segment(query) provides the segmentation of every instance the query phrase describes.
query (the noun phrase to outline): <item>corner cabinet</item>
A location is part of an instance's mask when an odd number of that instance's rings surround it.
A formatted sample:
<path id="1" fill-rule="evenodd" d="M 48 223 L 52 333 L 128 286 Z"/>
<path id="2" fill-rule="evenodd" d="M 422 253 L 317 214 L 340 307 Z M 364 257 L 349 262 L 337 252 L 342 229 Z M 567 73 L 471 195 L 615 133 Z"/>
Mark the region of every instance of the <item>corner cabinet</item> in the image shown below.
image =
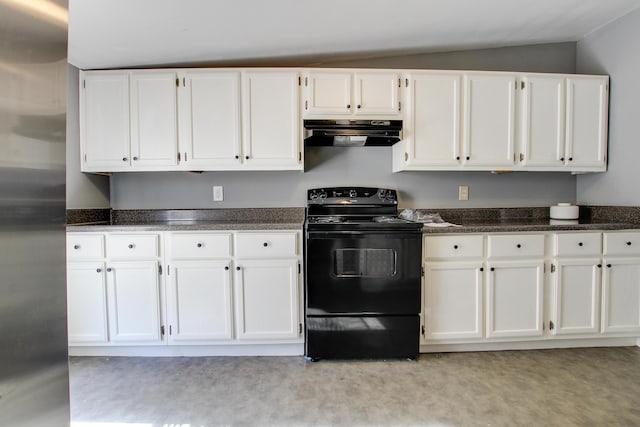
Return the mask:
<path id="1" fill-rule="evenodd" d="M 80 91 L 81 169 L 86 172 L 201 170 L 303 170 L 299 94 L 301 82 L 299 71 L 283 69 L 237 70 L 176 69 L 172 70 L 118 70 L 81 72 Z"/>

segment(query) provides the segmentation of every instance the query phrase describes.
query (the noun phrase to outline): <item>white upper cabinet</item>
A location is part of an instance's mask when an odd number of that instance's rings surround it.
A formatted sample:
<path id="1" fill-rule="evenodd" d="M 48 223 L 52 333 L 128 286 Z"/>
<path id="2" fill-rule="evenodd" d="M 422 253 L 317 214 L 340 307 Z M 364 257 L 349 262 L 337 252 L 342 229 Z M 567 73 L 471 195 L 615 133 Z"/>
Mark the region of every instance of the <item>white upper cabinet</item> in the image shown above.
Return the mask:
<path id="1" fill-rule="evenodd" d="M 406 77 L 407 94 L 404 131 L 404 137 L 407 142 L 405 152 L 399 155 L 408 169 L 417 166 L 439 167 L 448 168 L 459 166 L 460 161 L 460 132 L 462 75 L 458 73 L 450 73 L 415 73 Z M 398 143 L 398 148 L 402 149 L 403 145 Z"/>
<path id="2" fill-rule="evenodd" d="M 347 71 L 343 72 L 318 71 L 316 72 L 310 72 L 305 78 L 306 95 L 305 106 L 305 115 L 352 115 L 351 89 L 352 73 Z"/>
<path id="3" fill-rule="evenodd" d="M 131 73 L 131 156 L 133 168 L 144 167 L 170 167 L 177 165 L 177 94 L 176 85 L 177 73 L 169 71 L 144 71 Z"/>
<path id="4" fill-rule="evenodd" d="M 240 84 L 240 71 L 186 70 L 180 77 L 180 88 L 178 93 L 179 125 L 179 160 L 181 169 L 197 170 L 240 165 L 241 145 Z"/>
<path id="5" fill-rule="evenodd" d="M 514 154 L 515 120 L 515 91 L 516 79 L 515 75 L 500 73 L 468 73 L 464 77 L 463 132 L 463 146 L 462 165 L 495 169 L 511 169 L 515 163 Z"/>
<path id="6" fill-rule="evenodd" d="M 606 170 L 607 125 L 608 105 L 608 77 L 596 76 L 576 76 L 535 74 L 522 77 L 520 85 L 521 99 L 520 136 L 520 150 L 519 159 L 522 167 L 528 170 L 551 170 L 583 172 Z"/>
<path id="7" fill-rule="evenodd" d="M 242 159 L 247 169 L 276 170 L 280 169 L 285 170 L 303 169 L 301 141 L 302 137 L 299 102 L 300 74 L 296 71 L 270 69 L 266 70 L 247 71 L 243 73 L 242 89 L 243 147 Z"/>
<path id="8" fill-rule="evenodd" d="M 562 76 L 552 75 L 533 75 L 522 78 L 520 83 L 521 97 L 520 147 L 519 160 L 524 167 L 562 167 L 565 159 L 564 146 L 565 134 L 564 130 L 565 118 L 565 80 Z"/>
<path id="9" fill-rule="evenodd" d="M 606 156 L 608 125 L 608 77 L 596 76 L 576 76 L 567 78 L 567 105 L 565 163 L 574 170 L 589 170 L 602 171 L 606 170 Z"/>
<path id="10" fill-rule="evenodd" d="M 320 70 L 308 72 L 305 76 L 305 84 L 306 94 L 304 104 L 304 116 L 335 116 L 333 117 L 356 115 L 381 116 L 396 115 L 400 114 L 399 88 L 400 84 L 399 73 L 388 70 L 383 71 L 371 70 Z"/>
<path id="11" fill-rule="evenodd" d="M 81 170 L 88 171 L 123 170 L 130 166 L 129 73 L 106 71 L 97 71 L 88 73 L 81 72 L 80 85 L 80 106 L 79 110 L 81 147 Z"/>

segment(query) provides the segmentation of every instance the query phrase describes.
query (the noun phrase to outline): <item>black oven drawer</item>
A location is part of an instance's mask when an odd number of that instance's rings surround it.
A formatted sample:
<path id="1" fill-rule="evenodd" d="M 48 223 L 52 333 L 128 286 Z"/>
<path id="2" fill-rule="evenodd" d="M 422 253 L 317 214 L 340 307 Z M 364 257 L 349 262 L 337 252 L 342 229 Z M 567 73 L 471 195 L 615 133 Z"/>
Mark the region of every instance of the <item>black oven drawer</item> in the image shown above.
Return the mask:
<path id="1" fill-rule="evenodd" d="M 305 294 L 307 315 L 353 314 L 382 315 L 386 314 L 399 315 L 411 315 L 420 313 L 421 273 L 421 234 L 365 233 L 330 234 L 308 235 L 306 252 L 306 285 Z"/>
<path id="2" fill-rule="evenodd" d="M 406 358 L 415 359 L 419 352 L 419 316 L 341 316 L 307 317 L 306 322 L 306 341 L 305 355 L 312 360 L 323 359 L 341 359 L 368 358 L 372 359 L 389 358 Z"/>

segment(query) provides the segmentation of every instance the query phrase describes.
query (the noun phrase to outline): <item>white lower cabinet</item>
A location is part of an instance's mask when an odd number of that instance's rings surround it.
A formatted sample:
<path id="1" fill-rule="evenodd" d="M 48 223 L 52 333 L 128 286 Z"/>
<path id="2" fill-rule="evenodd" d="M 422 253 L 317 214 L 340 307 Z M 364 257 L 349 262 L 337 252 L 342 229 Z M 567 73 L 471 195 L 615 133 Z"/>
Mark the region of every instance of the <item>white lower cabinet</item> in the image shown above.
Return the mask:
<path id="1" fill-rule="evenodd" d="M 602 309 L 602 334 L 622 334 L 636 336 L 640 335 L 640 231 L 608 232 L 603 234 L 603 256 Z"/>
<path id="2" fill-rule="evenodd" d="M 552 236 L 553 252 L 554 258 L 550 268 L 551 287 L 552 291 L 549 330 L 552 335 L 564 337 L 568 335 L 585 336 L 598 334 L 600 330 L 600 298 L 602 267 L 601 252 L 602 254 L 601 232 L 574 232 L 572 233 L 556 233 Z"/>
<path id="3" fill-rule="evenodd" d="M 162 341 L 161 326 L 160 297 L 159 264 L 157 260 L 147 260 L 143 261 L 114 261 L 108 263 L 107 272 L 108 294 L 108 309 L 110 334 L 110 342 L 129 345 L 158 344 Z"/>
<path id="4" fill-rule="evenodd" d="M 483 337 L 483 273 L 482 260 L 474 262 L 427 262 L 425 270 L 425 341 L 467 339 L 477 339 Z"/>
<path id="5" fill-rule="evenodd" d="M 104 263 L 100 261 L 84 261 L 80 262 L 72 261 L 67 264 L 67 282 L 68 336 L 69 343 L 80 345 L 105 344 L 108 340 L 108 332 L 106 306 L 106 280 Z"/>
<path id="6" fill-rule="evenodd" d="M 540 260 L 526 261 L 500 261 L 488 263 L 486 307 L 486 338 L 509 338 L 541 336 L 543 332 L 543 262 L 542 257 Z"/>
<path id="7" fill-rule="evenodd" d="M 233 338 L 232 305 L 232 298 L 230 274 L 230 260 L 180 260 L 172 262 L 169 283 L 167 290 L 168 321 L 169 327 L 168 343 L 211 343 Z"/>
<path id="8" fill-rule="evenodd" d="M 209 231 L 74 233 L 67 234 L 68 274 L 68 313 L 69 345 L 75 347 L 126 346 L 131 348 L 147 346 L 220 346 L 238 344 L 301 344 L 301 234 L 296 230 L 247 232 L 235 231 Z"/>
<path id="9" fill-rule="evenodd" d="M 604 258 L 604 267 L 602 297 L 602 334 L 616 334 L 620 333 L 636 335 L 640 335 L 640 258 L 612 258 Z"/>
<path id="10" fill-rule="evenodd" d="M 508 349 L 513 343 L 544 340 L 633 339 L 640 336 L 640 231 L 621 230 L 608 232 L 594 231 L 578 231 L 539 233 L 519 233 L 426 235 L 424 241 L 424 258 L 423 345 L 479 344 L 495 344 Z"/>
<path id="11" fill-rule="evenodd" d="M 294 259 L 271 260 L 239 259 L 235 277 L 235 298 L 237 338 L 243 340 L 284 339 L 296 339 L 300 333 L 298 326 L 298 260 Z"/>
<path id="12" fill-rule="evenodd" d="M 559 259 L 552 265 L 553 289 L 553 296 L 551 319 L 549 326 L 550 332 L 555 335 L 594 334 L 599 333 L 600 306 L 601 260 L 597 258 L 588 258 L 584 259 Z"/>

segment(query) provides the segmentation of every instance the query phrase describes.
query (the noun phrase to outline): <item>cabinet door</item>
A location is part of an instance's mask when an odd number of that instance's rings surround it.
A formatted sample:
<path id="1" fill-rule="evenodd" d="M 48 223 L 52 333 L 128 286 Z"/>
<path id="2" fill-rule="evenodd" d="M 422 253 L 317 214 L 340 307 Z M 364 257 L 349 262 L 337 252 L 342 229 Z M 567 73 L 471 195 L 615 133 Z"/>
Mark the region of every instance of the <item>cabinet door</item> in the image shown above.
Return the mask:
<path id="1" fill-rule="evenodd" d="M 140 344 L 158 344 L 162 339 L 160 330 L 159 267 L 157 261 L 133 261 L 109 262 L 107 269 L 110 336 L 112 342 L 123 345 Z"/>
<path id="2" fill-rule="evenodd" d="M 258 340 L 291 339 L 298 338 L 298 260 L 281 260 L 239 260 L 236 269 L 235 294 L 237 338 L 243 340 Z"/>
<path id="3" fill-rule="evenodd" d="M 427 263 L 425 273 L 425 337 L 427 341 L 478 338 L 482 338 L 482 308 L 483 296 L 482 263 L 480 261 L 473 263 Z"/>
<path id="4" fill-rule="evenodd" d="M 409 76 L 407 108 L 408 121 L 405 136 L 409 141 L 405 164 L 413 166 L 439 166 L 444 167 L 458 166 L 460 159 L 460 122 L 461 114 L 460 103 L 462 78 L 460 74 L 448 74 L 417 74 Z"/>
<path id="5" fill-rule="evenodd" d="M 515 76 L 493 73 L 476 73 L 465 75 L 464 104 L 463 139 L 464 143 L 463 164 L 467 166 L 490 167 L 490 168 L 509 167 L 514 166 L 515 86 L 516 82 Z"/>
<path id="6" fill-rule="evenodd" d="M 103 262 L 69 262 L 67 266 L 67 300 L 68 322 L 68 339 L 70 345 L 102 344 L 108 342 L 106 287 L 104 267 Z"/>
<path id="7" fill-rule="evenodd" d="M 129 97 L 129 74 L 125 72 L 81 72 L 79 111 L 81 145 L 82 153 L 81 165 L 83 171 L 107 171 L 128 169 L 130 162 L 130 120 Z"/>
<path id="8" fill-rule="evenodd" d="M 554 290 L 552 312 L 552 318 L 553 324 L 550 328 L 551 333 L 555 335 L 576 334 L 596 334 L 599 330 L 601 266 L 599 259 L 575 259 L 573 260 L 558 260 L 554 263 L 555 269 L 552 273 Z"/>
<path id="9" fill-rule="evenodd" d="M 348 72 L 330 71 L 325 72 L 311 72 L 305 78 L 306 95 L 305 106 L 305 115 L 347 115 L 351 114 L 355 106 L 351 103 L 351 87 L 352 73 Z"/>
<path id="10" fill-rule="evenodd" d="M 575 76 L 567 79 L 566 157 L 567 166 L 580 170 L 586 168 L 594 168 L 598 170 L 605 170 L 608 124 L 608 77 L 584 77 Z"/>
<path id="11" fill-rule="evenodd" d="M 602 333 L 628 333 L 636 335 L 640 333 L 640 258 L 610 258 L 604 260 L 602 307 Z"/>
<path id="12" fill-rule="evenodd" d="M 368 115 L 382 114 L 387 115 L 400 113 L 400 107 L 398 94 L 399 84 L 399 77 L 397 73 L 365 72 L 359 72 L 354 75 L 355 85 L 355 114 Z"/>
<path id="13" fill-rule="evenodd" d="M 528 167 L 562 167 L 565 160 L 564 152 L 565 142 L 565 78 L 556 76 L 543 76 L 537 75 L 523 78 L 520 87 L 522 95 L 520 100 L 521 110 L 521 125 L 520 134 L 522 151 L 519 157 L 521 164 Z"/>
<path id="14" fill-rule="evenodd" d="M 232 307 L 230 273 L 230 261 L 210 261 L 174 261 L 171 266 L 171 275 L 167 298 L 169 317 L 169 343 L 199 343 L 232 338 Z"/>
<path id="15" fill-rule="evenodd" d="M 240 96 L 240 73 L 235 71 L 227 72 L 203 71 L 187 71 L 180 80 L 179 101 L 180 163 L 182 168 L 192 170 L 196 168 L 207 169 L 240 164 L 241 145 Z"/>
<path id="16" fill-rule="evenodd" d="M 536 261 L 520 261 L 516 262 L 492 262 L 487 265 L 487 329 L 486 336 L 489 338 L 541 336 L 543 331 L 542 309 L 543 293 L 543 263 Z"/>
<path id="17" fill-rule="evenodd" d="M 302 137 L 300 128 L 299 109 L 299 81 L 297 72 L 283 71 L 268 71 L 262 72 L 257 71 L 245 73 L 243 83 L 243 152 L 245 166 L 251 169 L 273 169 L 290 170 L 303 168 L 302 155 L 300 145 Z"/>
<path id="18" fill-rule="evenodd" d="M 142 71 L 132 73 L 131 122 L 131 140 L 132 170 L 148 168 L 160 170 L 177 165 L 177 89 L 176 85 L 177 73 L 168 71 Z"/>

